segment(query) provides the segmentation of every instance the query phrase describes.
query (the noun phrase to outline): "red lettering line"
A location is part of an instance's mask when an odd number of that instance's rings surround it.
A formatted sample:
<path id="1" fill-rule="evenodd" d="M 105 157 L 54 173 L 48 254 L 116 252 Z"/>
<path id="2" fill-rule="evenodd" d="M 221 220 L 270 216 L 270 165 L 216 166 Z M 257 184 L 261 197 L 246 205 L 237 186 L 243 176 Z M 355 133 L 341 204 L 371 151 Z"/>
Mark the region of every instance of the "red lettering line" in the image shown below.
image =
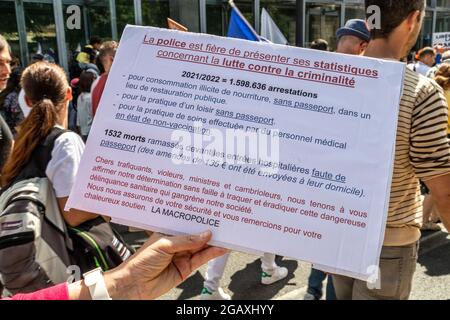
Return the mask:
<path id="1" fill-rule="evenodd" d="M 336 84 L 324 81 L 313 80 L 311 79 L 306 79 L 284 75 L 278 75 L 262 72 L 251 70 L 237 68 L 227 67 L 225 66 L 206 63 L 201 62 L 187 61 L 185 60 L 166 57 L 157 56 L 157 58 L 158 58 L 177 61 L 181 61 L 189 63 L 199 64 L 211 66 L 216 67 L 221 67 L 223 68 L 236 70 L 249 72 L 262 74 L 266 75 L 270 75 L 287 78 L 306 81 L 314 82 L 332 85 L 350 88 L 354 89 L 355 87 L 353 86 L 341 84 Z"/>
<path id="2" fill-rule="evenodd" d="M 344 74 L 348 75 L 364 77 L 374 79 L 378 79 L 378 77 L 365 75 L 357 75 L 350 73 L 343 72 L 330 70 L 326 69 L 317 68 L 309 66 L 303 66 L 287 63 L 267 61 L 259 59 L 252 58 L 233 55 L 228 54 L 224 53 L 216 53 L 205 51 L 187 48 L 180 48 L 182 47 L 163 45 L 151 44 L 144 41 L 143 44 L 154 46 L 170 48 L 190 51 L 224 56 L 244 59 L 261 62 L 278 64 L 283 65 L 291 66 L 299 68 L 311 69 L 330 72 L 335 73 Z"/>

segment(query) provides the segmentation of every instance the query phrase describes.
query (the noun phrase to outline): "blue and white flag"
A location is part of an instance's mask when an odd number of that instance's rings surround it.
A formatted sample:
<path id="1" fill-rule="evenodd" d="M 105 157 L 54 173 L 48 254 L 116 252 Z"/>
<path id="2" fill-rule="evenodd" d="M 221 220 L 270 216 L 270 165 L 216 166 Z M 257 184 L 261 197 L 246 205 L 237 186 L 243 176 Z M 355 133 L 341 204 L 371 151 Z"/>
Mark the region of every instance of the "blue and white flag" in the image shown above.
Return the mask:
<path id="1" fill-rule="evenodd" d="M 233 2 L 234 1 L 230 0 L 229 3 L 232 8 L 227 37 L 236 38 L 248 40 L 253 41 L 260 41 L 259 36 L 250 24 L 245 18 Z"/>
<path id="2" fill-rule="evenodd" d="M 262 9 L 261 22 L 261 37 L 263 37 L 273 43 L 287 45 L 288 41 L 274 21 L 265 8 Z"/>

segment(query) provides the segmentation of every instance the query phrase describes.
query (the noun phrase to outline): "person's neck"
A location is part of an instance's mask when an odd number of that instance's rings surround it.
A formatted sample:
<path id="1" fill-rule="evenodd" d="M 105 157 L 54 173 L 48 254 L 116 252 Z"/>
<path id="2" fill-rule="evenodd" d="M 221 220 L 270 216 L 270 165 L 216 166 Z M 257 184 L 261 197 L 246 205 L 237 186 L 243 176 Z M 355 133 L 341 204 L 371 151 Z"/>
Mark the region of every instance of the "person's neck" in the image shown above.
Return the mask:
<path id="1" fill-rule="evenodd" d="M 392 44 L 392 40 L 388 39 L 376 39 L 370 41 L 363 55 L 369 57 L 384 59 L 388 59 L 399 60 L 402 58 L 402 46 Z"/>
<path id="2" fill-rule="evenodd" d="M 67 107 L 62 109 L 58 115 L 57 119 L 57 123 L 56 124 L 62 127 L 67 129 L 68 127 L 68 105 Z"/>

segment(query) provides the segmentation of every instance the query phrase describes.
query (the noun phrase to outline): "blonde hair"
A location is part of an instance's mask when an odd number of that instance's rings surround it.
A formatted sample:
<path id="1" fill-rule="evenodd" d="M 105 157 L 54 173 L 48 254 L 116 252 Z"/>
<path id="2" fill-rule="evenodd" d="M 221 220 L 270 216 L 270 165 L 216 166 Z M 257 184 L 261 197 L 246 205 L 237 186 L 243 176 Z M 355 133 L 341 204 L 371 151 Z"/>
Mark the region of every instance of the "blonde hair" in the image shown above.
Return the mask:
<path id="1" fill-rule="evenodd" d="M 435 81 L 445 90 L 450 90 L 450 64 L 448 63 L 443 63 L 438 70 L 435 75 Z"/>

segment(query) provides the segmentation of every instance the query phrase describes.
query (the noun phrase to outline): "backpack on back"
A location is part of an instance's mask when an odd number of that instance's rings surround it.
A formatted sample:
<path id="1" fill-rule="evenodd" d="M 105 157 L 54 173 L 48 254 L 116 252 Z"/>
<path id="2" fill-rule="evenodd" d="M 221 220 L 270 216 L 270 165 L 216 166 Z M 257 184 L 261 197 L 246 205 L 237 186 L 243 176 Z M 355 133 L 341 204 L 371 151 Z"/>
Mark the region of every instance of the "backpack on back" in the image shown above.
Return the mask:
<path id="1" fill-rule="evenodd" d="M 0 194 L 0 272 L 5 288 L 13 294 L 35 291 L 65 281 L 69 278 L 68 267 L 72 265 L 78 266 L 81 274 L 99 266 L 105 271 L 117 266 L 133 253 L 133 249 L 126 245 L 118 233 L 113 230 L 110 224 L 100 217 L 86 222 L 75 228 L 67 226 L 59 209 L 58 203 L 51 183 L 45 173 L 56 139 L 67 131 L 59 128 L 54 128 L 50 134 L 34 151 L 29 162 L 12 184 L 2 190 Z"/>
<path id="2" fill-rule="evenodd" d="M 34 178 L 15 183 L 0 196 L 0 271 L 5 287 L 13 294 L 20 292 L 32 292 L 55 284 L 64 282 L 69 277 L 66 273 L 67 267 L 73 263 L 69 253 L 71 243 L 68 237 L 65 224 L 60 214 L 52 186 L 46 178 Z"/>

